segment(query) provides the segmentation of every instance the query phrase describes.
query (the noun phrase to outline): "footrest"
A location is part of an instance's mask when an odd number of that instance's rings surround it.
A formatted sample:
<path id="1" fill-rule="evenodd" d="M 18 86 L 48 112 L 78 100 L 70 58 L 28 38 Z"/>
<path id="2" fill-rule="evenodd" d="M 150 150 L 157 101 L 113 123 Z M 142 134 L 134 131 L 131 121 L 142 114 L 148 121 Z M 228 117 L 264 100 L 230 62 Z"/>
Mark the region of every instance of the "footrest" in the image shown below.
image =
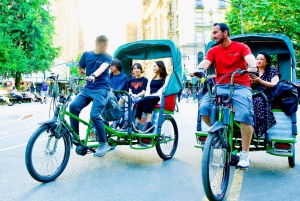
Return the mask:
<path id="1" fill-rule="evenodd" d="M 130 148 L 132 149 L 136 149 L 137 151 L 137 149 L 141 150 L 150 149 L 148 148 L 152 148 L 155 146 L 153 145 L 139 144 L 134 144 L 136 145 L 131 145 Z"/>
<path id="2" fill-rule="evenodd" d="M 151 138 L 156 137 L 159 135 L 155 133 L 132 133 L 131 136 L 136 137 L 147 138 Z"/>
<path id="3" fill-rule="evenodd" d="M 204 144 L 202 145 L 203 144 L 199 145 L 201 144 L 195 144 L 194 146 L 195 148 L 199 148 L 203 149 L 204 148 Z"/>
<path id="4" fill-rule="evenodd" d="M 196 131 L 195 134 L 197 136 L 208 136 L 208 132 L 202 131 Z"/>
<path id="5" fill-rule="evenodd" d="M 272 155 L 279 156 L 288 157 L 292 157 L 293 155 L 293 153 L 292 152 L 287 150 L 282 150 L 272 149 L 266 152 Z"/>
<path id="6" fill-rule="evenodd" d="M 275 142 L 290 143 L 295 143 L 296 141 L 296 139 L 294 138 L 277 138 L 271 137 L 270 140 L 271 142 Z"/>

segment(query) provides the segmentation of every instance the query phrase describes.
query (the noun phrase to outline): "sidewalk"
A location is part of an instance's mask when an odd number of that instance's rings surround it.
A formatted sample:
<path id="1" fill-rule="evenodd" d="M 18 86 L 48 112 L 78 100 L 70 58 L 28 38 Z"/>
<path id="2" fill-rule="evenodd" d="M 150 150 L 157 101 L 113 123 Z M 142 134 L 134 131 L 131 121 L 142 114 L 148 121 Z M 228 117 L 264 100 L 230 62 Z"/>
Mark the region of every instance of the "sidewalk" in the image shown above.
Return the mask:
<path id="1" fill-rule="evenodd" d="M 0 106 L 0 125 L 6 124 L 9 123 L 27 118 L 28 118 L 41 113 L 45 113 L 49 111 L 50 103 L 49 101 L 47 104 L 42 104 L 39 102 L 31 102 L 33 103 L 28 103 L 16 104 L 12 106 L 7 106 L 7 104 L 1 105 Z"/>

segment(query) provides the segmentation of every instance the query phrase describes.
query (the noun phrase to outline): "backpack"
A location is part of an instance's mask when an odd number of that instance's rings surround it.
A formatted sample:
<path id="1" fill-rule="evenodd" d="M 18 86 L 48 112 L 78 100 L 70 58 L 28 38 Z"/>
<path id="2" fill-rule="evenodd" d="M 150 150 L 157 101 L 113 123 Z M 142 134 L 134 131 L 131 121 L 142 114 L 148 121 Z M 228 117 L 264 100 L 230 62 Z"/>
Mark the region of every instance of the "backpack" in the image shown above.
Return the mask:
<path id="1" fill-rule="evenodd" d="M 290 116 L 297 111 L 298 107 L 298 91 L 300 91 L 300 88 L 296 85 L 290 81 L 284 80 L 281 81 L 277 83 L 278 84 L 268 90 L 271 96 L 271 100 L 273 105 L 279 105 L 280 107 L 287 116 Z"/>
<path id="2" fill-rule="evenodd" d="M 115 121 L 121 119 L 121 118 L 124 114 L 124 113 L 123 109 L 119 106 L 117 99 L 114 94 L 112 90 L 110 90 L 108 96 L 108 100 L 106 105 L 101 115 L 102 118 L 106 121 Z"/>

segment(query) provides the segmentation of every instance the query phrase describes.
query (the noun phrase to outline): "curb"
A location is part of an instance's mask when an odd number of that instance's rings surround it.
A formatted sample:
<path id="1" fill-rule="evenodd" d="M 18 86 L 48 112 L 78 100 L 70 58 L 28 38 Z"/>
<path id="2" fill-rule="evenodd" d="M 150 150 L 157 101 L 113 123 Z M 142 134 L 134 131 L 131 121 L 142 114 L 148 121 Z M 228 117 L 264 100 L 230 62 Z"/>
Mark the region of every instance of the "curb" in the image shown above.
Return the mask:
<path id="1" fill-rule="evenodd" d="M 35 111 L 37 112 L 25 114 L 20 116 L 16 119 L 8 121 L 9 122 L 0 123 L 0 126 L 3 125 L 19 121 L 30 118 L 36 115 L 41 114 L 45 111 Z"/>

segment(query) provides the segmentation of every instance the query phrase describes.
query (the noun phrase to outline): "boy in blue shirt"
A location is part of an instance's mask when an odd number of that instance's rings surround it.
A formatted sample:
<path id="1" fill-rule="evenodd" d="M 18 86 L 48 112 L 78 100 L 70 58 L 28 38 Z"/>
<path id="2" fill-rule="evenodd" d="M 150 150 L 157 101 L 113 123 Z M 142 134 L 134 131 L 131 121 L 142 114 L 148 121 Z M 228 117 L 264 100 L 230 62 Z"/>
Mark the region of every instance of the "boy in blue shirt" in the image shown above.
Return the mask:
<path id="1" fill-rule="evenodd" d="M 127 75 L 121 72 L 122 70 L 123 65 L 122 65 L 121 61 L 117 59 L 113 59 L 110 68 L 110 72 L 111 70 L 110 77 L 110 87 L 114 90 L 127 90 Z"/>

